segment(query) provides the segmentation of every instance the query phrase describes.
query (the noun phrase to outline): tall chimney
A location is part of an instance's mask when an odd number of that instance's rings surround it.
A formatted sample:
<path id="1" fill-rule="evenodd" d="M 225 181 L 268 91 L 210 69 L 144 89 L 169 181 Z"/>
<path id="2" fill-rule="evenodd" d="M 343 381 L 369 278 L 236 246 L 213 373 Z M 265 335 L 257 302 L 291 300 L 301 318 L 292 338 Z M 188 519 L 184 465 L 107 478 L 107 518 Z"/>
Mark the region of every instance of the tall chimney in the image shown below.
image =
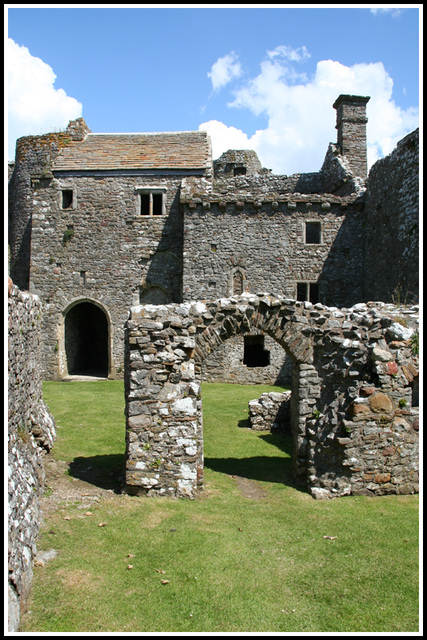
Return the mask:
<path id="1" fill-rule="evenodd" d="M 354 176 L 360 177 L 366 180 L 367 174 L 367 153 L 366 124 L 368 120 L 366 116 L 366 105 L 370 98 L 368 97 L 349 95 L 340 95 L 332 106 L 337 110 L 337 120 L 336 129 L 338 130 L 337 143 L 342 155 L 345 156 L 349 163 Z"/>

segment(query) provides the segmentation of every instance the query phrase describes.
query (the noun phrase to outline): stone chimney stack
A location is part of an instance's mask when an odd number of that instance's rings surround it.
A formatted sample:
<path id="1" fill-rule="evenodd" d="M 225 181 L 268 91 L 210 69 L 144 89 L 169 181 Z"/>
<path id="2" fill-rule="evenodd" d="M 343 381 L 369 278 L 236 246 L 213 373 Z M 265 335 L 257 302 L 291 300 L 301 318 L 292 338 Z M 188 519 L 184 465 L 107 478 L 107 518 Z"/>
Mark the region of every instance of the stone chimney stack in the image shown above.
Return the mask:
<path id="1" fill-rule="evenodd" d="M 70 121 L 67 127 L 66 132 L 70 137 L 74 141 L 83 141 L 85 138 L 91 131 L 85 122 L 84 118 L 79 118 L 73 121 Z"/>
<path id="2" fill-rule="evenodd" d="M 337 110 L 337 120 L 336 129 L 338 130 L 337 139 L 337 144 L 342 154 L 348 160 L 352 174 L 365 180 L 367 176 L 367 151 L 366 128 L 367 119 L 366 114 L 366 105 L 370 98 L 368 97 L 349 95 L 340 95 L 332 106 Z"/>

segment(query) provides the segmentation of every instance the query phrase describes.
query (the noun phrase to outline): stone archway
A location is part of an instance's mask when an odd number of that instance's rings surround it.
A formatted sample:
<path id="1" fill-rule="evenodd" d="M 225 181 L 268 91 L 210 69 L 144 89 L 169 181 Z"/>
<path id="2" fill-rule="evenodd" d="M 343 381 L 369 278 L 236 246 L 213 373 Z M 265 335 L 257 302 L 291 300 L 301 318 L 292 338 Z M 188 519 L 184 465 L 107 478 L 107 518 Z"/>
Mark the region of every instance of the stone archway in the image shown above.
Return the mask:
<path id="1" fill-rule="evenodd" d="M 357 309 L 343 310 L 278 298 L 265 294 L 255 296 L 247 294 L 240 297 L 203 302 L 133 307 L 127 324 L 125 362 L 126 432 L 126 485 L 129 493 L 194 497 L 203 485 L 203 430 L 202 425 L 201 366 L 204 359 L 230 337 L 252 331 L 261 331 L 275 339 L 293 359 L 291 410 L 291 425 L 293 437 L 293 472 L 296 481 L 305 487 L 317 498 L 359 493 L 375 494 L 417 491 L 418 455 L 417 410 L 400 400 L 412 396 L 408 380 L 396 374 L 405 370 L 405 364 L 417 368 L 418 362 L 408 344 L 399 343 L 398 364 L 393 335 L 389 330 L 392 320 L 374 305 L 357 305 Z M 402 448 L 391 444 L 394 438 L 399 445 L 405 442 L 407 460 L 402 458 Z M 372 447 L 378 449 L 372 458 Z M 402 406 L 407 407 L 404 419 Z"/>
<path id="2" fill-rule="evenodd" d="M 66 374 L 71 375 L 86 375 L 100 377 L 108 377 L 109 371 L 109 323 L 107 315 L 100 305 L 91 300 L 85 299 L 73 303 L 64 311 L 63 346 Z"/>

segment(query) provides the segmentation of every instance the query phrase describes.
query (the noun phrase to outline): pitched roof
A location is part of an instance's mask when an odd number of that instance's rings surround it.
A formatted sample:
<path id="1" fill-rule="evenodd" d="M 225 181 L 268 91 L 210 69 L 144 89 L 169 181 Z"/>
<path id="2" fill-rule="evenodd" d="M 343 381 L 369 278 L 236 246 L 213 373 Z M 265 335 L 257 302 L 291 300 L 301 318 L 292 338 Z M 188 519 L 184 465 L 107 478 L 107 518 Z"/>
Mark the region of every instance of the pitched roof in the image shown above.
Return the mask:
<path id="1" fill-rule="evenodd" d="M 70 170 L 118 170 L 141 169 L 203 169 L 207 167 L 211 160 L 210 140 L 206 132 L 186 132 L 113 134 L 88 134 L 83 141 L 78 142 L 72 141 L 61 149 L 52 167 L 53 171 Z"/>

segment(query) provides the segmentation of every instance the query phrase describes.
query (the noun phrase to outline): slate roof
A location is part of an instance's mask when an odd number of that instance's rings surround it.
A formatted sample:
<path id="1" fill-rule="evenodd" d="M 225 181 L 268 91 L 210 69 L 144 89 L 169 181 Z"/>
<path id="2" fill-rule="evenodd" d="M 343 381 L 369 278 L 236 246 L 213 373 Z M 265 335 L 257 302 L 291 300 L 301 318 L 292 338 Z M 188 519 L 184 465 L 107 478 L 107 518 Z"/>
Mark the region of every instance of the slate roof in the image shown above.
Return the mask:
<path id="1" fill-rule="evenodd" d="M 88 134 L 83 141 L 76 142 L 72 141 L 61 149 L 52 167 L 53 171 L 88 170 L 174 169 L 176 170 L 205 169 L 211 161 L 210 141 L 206 132 L 189 132 L 112 134 Z"/>

